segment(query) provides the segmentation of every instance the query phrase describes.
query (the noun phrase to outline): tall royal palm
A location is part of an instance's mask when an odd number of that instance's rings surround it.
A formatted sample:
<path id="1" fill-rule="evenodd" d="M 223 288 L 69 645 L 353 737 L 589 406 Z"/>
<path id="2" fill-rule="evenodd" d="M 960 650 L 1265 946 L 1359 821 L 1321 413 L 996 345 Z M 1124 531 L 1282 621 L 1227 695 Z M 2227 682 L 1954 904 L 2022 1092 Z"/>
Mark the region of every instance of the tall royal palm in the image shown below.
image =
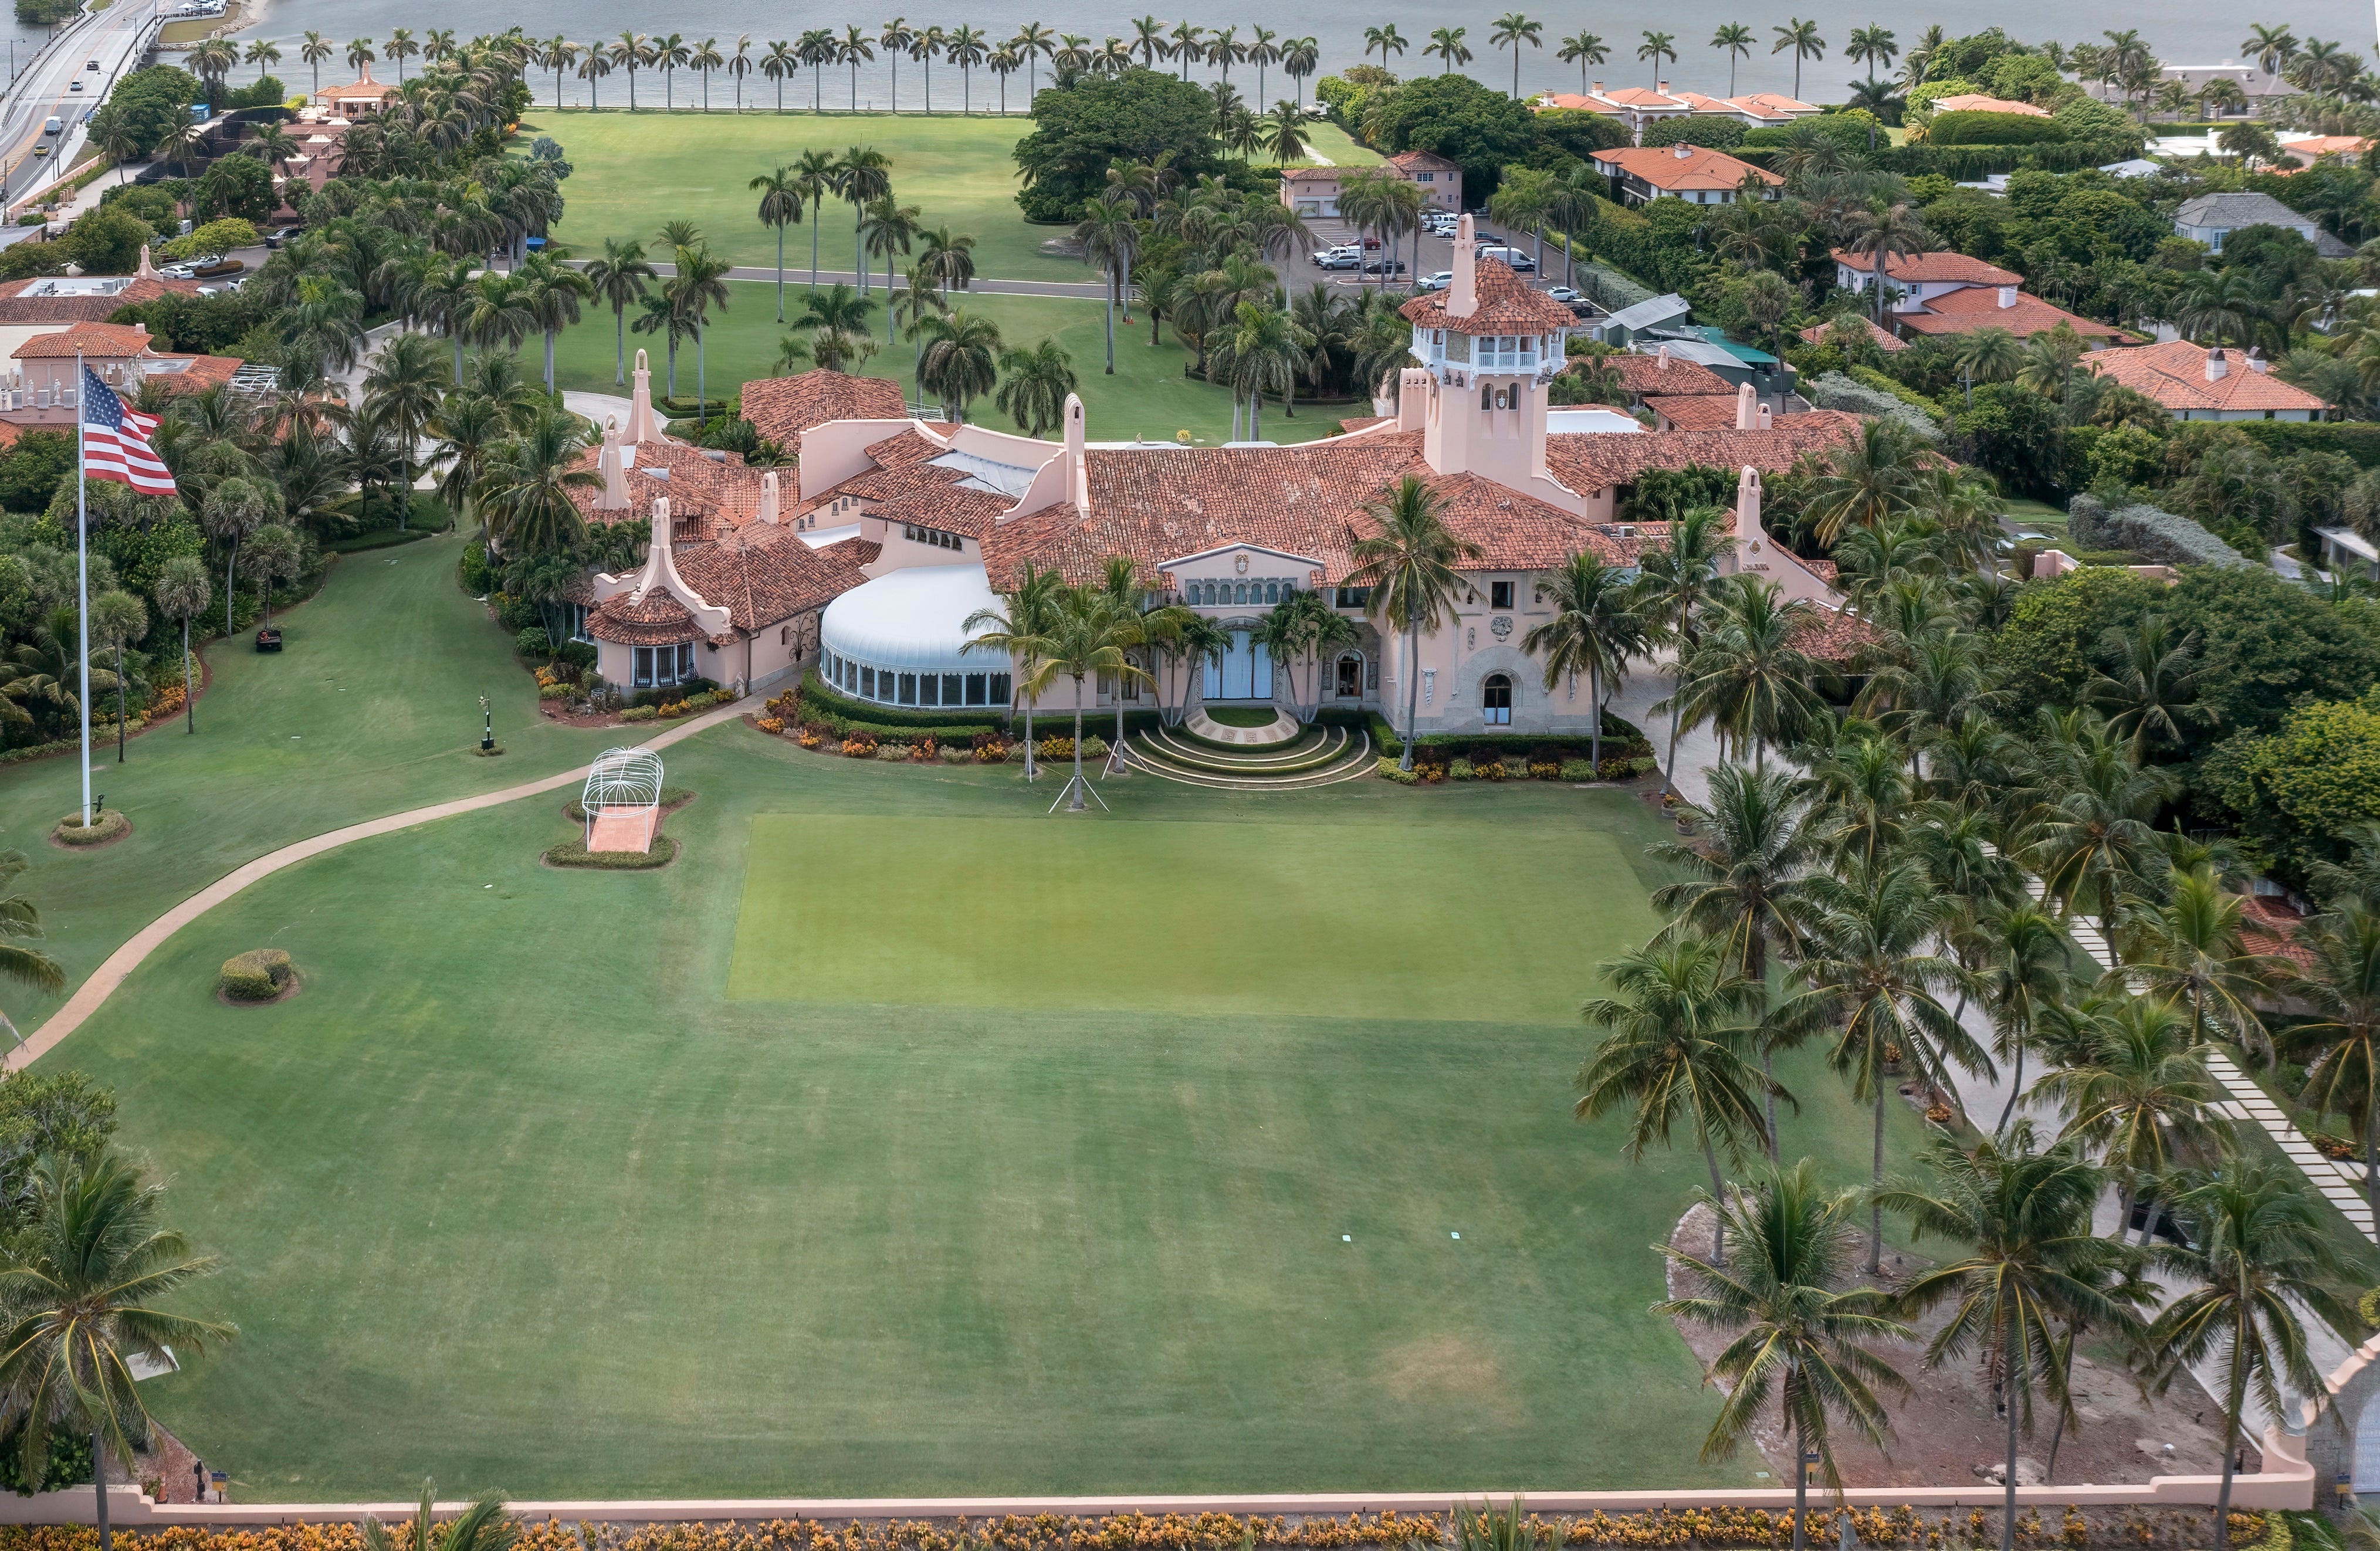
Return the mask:
<path id="1" fill-rule="evenodd" d="M 890 195 L 890 158 L 871 147 L 851 146 L 835 164 L 835 195 L 854 206 L 856 264 L 858 272 L 859 294 L 864 298 L 868 293 L 868 267 L 865 238 L 865 220 L 869 206 Z"/>
<path id="2" fill-rule="evenodd" d="M 1665 792 L 1678 792 L 1675 766 L 1685 665 L 1700 637 L 1700 615 L 1719 585 L 1718 562 L 1733 542 L 1724 529 L 1724 515 L 1714 507 L 1692 508 L 1671 525 L 1669 544 L 1646 551 L 1639 557 L 1641 606 L 1653 639 L 1670 646 L 1676 656 L 1675 684 L 1670 699 L 1670 727 L 1665 769 Z"/>
<path id="3" fill-rule="evenodd" d="M 163 1186 L 146 1180 L 129 1159 L 105 1152 L 95 1156 L 49 1155 L 32 1169 L 30 1226 L 0 1266 L 0 1308 L 6 1309 L 6 1334 L 0 1340 L 0 1410 L 16 1436 L 24 1480 L 43 1480 L 55 1436 L 63 1429 L 90 1435 L 102 1548 L 110 1545 L 104 1484 L 111 1456 L 131 1462 L 136 1440 L 146 1444 L 152 1426 L 130 1369 L 135 1357 L 163 1368 L 175 1361 L 170 1347 L 185 1359 L 234 1338 L 236 1328 L 159 1308 L 176 1290 L 212 1273 L 217 1263 L 161 1221 Z"/>
<path id="4" fill-rule="evenodd" d="M 810 286 L 814 295 L 818 287 L 820 262 L 820 216 L 825 198 L 839 196 L 841 173 L 839 161 L 830 152 L 817 148 L 802 150 L 792 165 L 792 188 L 809 204 L 813 243 Z"/>
<path id="5" fill-rule="evenodd" d="M 2301 1308 L 2310 1308 L 2339 1328 L 2355 1328 L 2353 1312 L 2332 1292 L 2347 1274 L 2303 1175 L 2291 1163 L 2235 1156 L 2191 1181 L 2174 1204 L 2188 1238 L 2185 1245 L 2158 1245 L 2154 1261 L 2172 1286 L 2188 1288 L 2152 1322 L 2142 1341 L 2163 1385 L 2210 1362 L 2222 1375 L 2223 1464 L 2213 1524 L 2217 1551 L 2228 1547 L 2228 1514 L 2243 1412 L 2252 1393 L 2266 1416 L 2284 1416 L 2284 1388 L 2298 1396 L 2324 1396 L 2324 1375 L 2313 1363 Z"/>
<path id="6" fill-rule="evenodd" d="M 387 426 L 397 441 L 401 476 L 396 527 L 402 530 L 407 527 L 413 485 L 412 466 L 419 440 L 437 413 L 443 397 L 440 382 L 446 368 L 438 345 L 428 334 L 402 332 L 389 340 L 371 362 L 363 381 L 363 414 Z"/>
<path id="7" fill-rule="evenodd" d="M 476 495 L 494 547 L 515 558 L 542 555 L 572 550 L 583 534 L 584 523 L 572 493 L 600 487 L 601 476 L 577 463 L 585 441 L 578 418 L 563 410 L 544 408 L 521 434 L 500 442 L 489 453 Z"/>
<path id="8" fill-rule="evenodd" d="M 164 561 L 152 592 L 162 614 L 181 624 L 182 658 L 185 678 L 186 732 L 195 733 L 193 662 L 188 645 L 191 621 L 208 608 L 212 597 L 211 579 L 202 563 L 197 555 L 176 555 Z M 6 936 L 6 902 L 0 900 L 0 936 Z"/>
<path id="9" fill-rule="evenodd" d="M 1708 1168 L 1714 1203 L 1729 1194 L 1719 1154 L 1738 1165 L 1766 1134 L 1763 1104 L 1788 1095 L 1752 1061 L 1766 990 L 1740 974 L 1740 960 L 1724 939 L 1673 934 L 1599 967 L 1612 995 L 1586 1001 L 1581 1017 L 1605 1036 L 1577 1077 L 1576 1117 L 1590 1121 L 1623 1105 L 1632 1110 L 1624 1156 L 1637 1161 L 1653 1142 L 1670 1145 L 1676 1126 L 1687 1123 Z M 1725 1215 L 1715 1214 L 1713 1265 L 1726 1266 Z"/>
<path id="10" fill-rule="evenodd" d="M 1365 508 L 1371 531 L 1356 540 L 1350 552 L 1355 565 L 1347 585 L 1368 589 L 1366 615 L 1404 636 L 1407 710 L 1400 769 L 1413 769 L 1421 673 L 1417 660 L 1420 635 L 1437 630 L 1461 586 L 1460 564 L 1483 553 L 1477 544 L 1454 535 L 1445 525 L 1439 495 L 1417 476 L 1406 475 L 1385 496 Z"/>
<path id="11" fill-rule="evenodd" d="M 1922 866 L 1888 857 L 1810 879 L 1813 921 L 1799 973 L 1806 988 L 1778 1013 L 1785 1028 L 1833 1031 L 1829 1064 L 1852 1080 L 1853 1097 L 1872 1105 L 1872 1186 L 1883 1186 L 1887 1104 L 1896 1086 L 1888 1070 L 1897 1059 L 1926 1087 L 1949 1090 L 1951 1066 L 1974 1073 L 1991 1073 L 1991 1060 L 1940 1000 L 1942 992 L 1966 987 L 1969 978 L 1954 961 L 1934 951 L 1950 910 Z M 1876 1275 L 1881 1266 L 1882 1208 L 1872 1202 L 1868 1272 Z"/>
<path id="12" fill-rule="evenodd" d="M 590 262 L 583 272 L 597 300 L 612 307 L 615 314 L 615 385 L 626 385 L 625 343 L 626 309 L 643 299 L 649 283 L 658 278 L 658 273 L 648 261 L 642 243 L 633 239 L 605 238 L 603 256 Z"/>
<path id="13" fill-rule="evenodd" d="M 1012 589 L 1002 594 L 1001 608 L 977 610 L 961 626 L 967 638 L 961 649 L 962 655 L 979 652 L 1002 654 L 1012 662 L 1012 696 L 1024 706 L 1026 724 L 1026 775 L 1028 782 L 1036 778 L 1033 719 L 1038 696 L 1029 685 L 1047 636 L 1051 632 L 1066 585 L 1057 570 L 1038 570 L 1028 562 L 1022 566 Z"/>
<path id="14" fill-rule="evenodd" d="M 1787 772 L 1754 772 L 1730 763 L 1712 769 L 1708 805 L 1699 812 L 1706 841 L 1698 846 L 1668 840 L 1650 848 L 1655 858 L 1683 875 L 1656 891 L 1653 903 L 1682 928 L 1726 942 L 1742 975 L 1767 996 L 1771 952 L 1789 958 L 1797 951 L 1810 916 L 1807 882 L 1822 851 L 1806 799 Z M 1765 1107 L 1766 1145 L 1770 1163 L 1779 1161 L 1778 1122 L 1773 1097 Z M 1761 1058 L 1764 1073 L 1773 1079 L 1775 1030 L 1764 1016 Z"/>
<path id="15" fill-rule="evenodd" d="M 1542 586 L 1553 617 L 1532 628 L 1523 639 L 1523 650 L 1544 660 L 1542 685 L 1550 696 L 1563 678 L 1586 677 L 1589 696 L 1590 760 L 1599 779 L 1601 771 L 1601 718 L 1606 685 L 1623 677 L 1627 662 L 1645 652 L 1649 641 L 1631 573 L 1585 551 L 1570 557 Z"/>
<path id="16" fill-rule="evenodd" d="M 1773 1403 L 1796 1462 L 1792 1551 L 1806 1551 L 1808 1472 L 1797 1465 L 1814 1452 L 1827 1483 L 1840 1487 L 1832 1447 L 1832 1428 L 1839 1419 L 1872 1443 L 1881 1443 L 1888 1416 L 1878 1391 L 1905 1391 L 1907 1383 L 1870 1347 L 1907 1339 L 1910 1329 L 1892 1315 L 1887 1295 L 1872 1289 L 1840 1290 L 1854 1279 L 1856 1191 L 1828 1192 L 1806 1158 L 1790 1170 L 1772 1170 L 1754 1186 L 1708 1204 L 1728 1218 L 1738 1245 L 1734 1266 L 1720 1268 L 1670 1245 L 1662 1253 L 1701 1284 L 1696 1291 L 1653 1305 L 1654 1315 L 1680 1319 L 1734 1338 L 1708 1364 L 1708 1378 L 1726 1387 L 1726 1398 L 1700 1451 L 1705 1461 L 1730 1459 L 1759 1428 L 1762 1413 Z"/>
<path id="17" fill-rule="evenodd" d="M 1101 270 L 1105 281 L 1106 303 L 1106 374 L 1115 373 L 1114 326 L 1116 302 L 1128 285 L 1131 266 L 1139 250 L 1141 235 L 1135 202 L 1112 187 L 1084 204 L 1083 216 L 1073 230 L 1073 237 L 1082 248 L 1085 263 Z"/>
<path id="18" fill-rule="evenodd" d="M 1980 1357 L 2006 1424 L 2000 1551 L 2015 1551 L 2020 1433 L 2032 1430 L 2036 1395 L 2062 1415 L 2071 1404 L 2061 1326 L 2082 1320 L 2104 1331 L 2132 1326 L 2131 1309 L 2107 1293 L 2105 1269 L 2125 1253 L 2092 1233 L 2092 1213 L 2103 1187 L 2102 1174 L 2071 1142 L 2035 1151 L 2028 1124 L 2001 1140 L 1981 1140 L 1970 1149 L 1944 1137 L 1926 1149 L 1923 1176 L 1884 1193 L 1884 1205 L 1911 1220 L 1915 1242 L 1937 1237 L 1962 1252 L 1918 1276 L 1901 1294 L 1901 1306 L 1913 1312 L 1949 1309 L 1922 1359 L 1928 1370 Z"/>
<path id="19" fill-rule="evenodd" d="M 802 221 L 805 198 L 797 170 L 782 164 L 773 171 L 753 176 L 747 187 L 762 192 L 758 208 L 758 220 L 775 231 L 776 253 L 776 322 L 784 322 L 784 226 Z"/>
<path id="20" fill-rule="evenodd" d="M 1513 66 L 1512 97 L 1518 101 L 1518 79 L 1520 71 L 1520 52 L 1524 42 L 1532 47 L 1542 47 L 1542 24 L 1518 11 L 1505 13 L 1496 20 L 1489 35 L 1490 45 L 1498 47 L 1511 46 L 1513 52 Z"/>

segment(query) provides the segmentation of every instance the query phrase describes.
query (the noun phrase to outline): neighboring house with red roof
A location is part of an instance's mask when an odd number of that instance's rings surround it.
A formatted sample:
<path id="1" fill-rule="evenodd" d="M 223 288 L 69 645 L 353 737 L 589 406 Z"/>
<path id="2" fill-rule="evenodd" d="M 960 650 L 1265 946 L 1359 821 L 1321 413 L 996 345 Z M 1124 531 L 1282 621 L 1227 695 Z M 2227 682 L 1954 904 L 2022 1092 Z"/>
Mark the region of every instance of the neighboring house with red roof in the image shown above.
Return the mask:
<path id="1" fill-rule="evenodd" d="M 1724 204 L 1736 202 L 1749 178 L 1764 199 L 1774 199 L 1784 179 L 1726 153 L 1682 143 L 1664 147 L 1632 147 L 1593 151 L 1592 157 L 1611 177 L 1623 202 L 1642 203 L 1662 197 L 1677 197 L 1690 203 Z"/>
<path id="2" fill-rule="evenodd" d="M 2081 367 L 2127 385 L 2155 400 L 2176 419 L 2226 421 L 2258 420 L 2307 421 L 2318 420 L 2332 407 L 2326 401 L 2272 377 L 2260 356 L 2240 357 L 2218 346 L 2211 349 L 2183 339 L 2152 345 L 2096 351 L 2082 357 Z"/>
<path id="3" fill-rule="evenodd" d="M 1973 93 L 1947 96 L 1935 100 L 1930 106 L 1934 113 L 1973 112 L 1993 113 L 2047 118 L 2053 116 L 2048 111 L 2032 103 Z"/>
<path id="4" fill-rule="evenodd" d="M 1431 151 L 1416 150 L 1388 157 L 1378 166 L 1326 165 L 1288 168 L 1283 175 L 1281 196 L 1283 204 L 1304 216 L 1335 217 L 1339 212 L 1338 198 L 1344 180 L 1354 175 L 1376 176 L 1385 169 L 1421 189 L 1425 208 L 1452 212 L 1462 210 L 1462 175 L 1460 165 Z"/>
<path id="5" fill-rule="evenodd" d="M 1640 142 L 1646 124 L 1694 115 L 1733 118 L 1756 127 L 1785 124 L 1823 112 L 1823 108 L 1779 93 L 1754 93 L 1721 99 L 1685 90 L 1673 90 L 1668 81 L 1659 81 L 1655 89 L 1625 87 L 1608 90 L 1598 79 L 1586 93 L 1550 92 L 1532 101 L 1534 111 L 1566 110 L 1594 112 L 1612 117 L 1628 127 L 1632 139 Z"/>
<path id="6" fill-rule="evenodd" d="M 159 353 L 152 347 L 146 326 L 79 321 L 67 327 L 33 333 L 10 352 L 15 365 L 5 389 L 0 389 L 0 419 L 23 429 L 74 425 L 79 391 L 78 360 L 129 398 L 152 381 L 173 393 L 197 392 L 229 383 L 243 363 L 236 357 Z"/>
<path id="7" fill-rule="evenodd" d="M 344 86 L 334 86 L 322 92 L 323 103 L 339 117 L 352 121 L 363 116 L 378 115 L 396 93 L 396 88 L 373 80 L 370 62 L 361 65 L 358 80 Z"/>
<path id="8" fill-rule="evenodd" d="M 127 276 L 50 276 L 0 283 L 0 327 L 103 322 L 121 308 L 144 304 L 170 293 L 195 295 L 200 283 L 194 280 L 169 280 L 148 273 Z"/>
<path id="9" fill-rule="evenodd" d="M 2004 328 L 2022 338 L 2065 324 L 2088 338 L 2116 340 L 2127 337 L 2122 330 L 2072 313 L 2021 290 L 2022 275 L 1951 249 L 1920 253 L 1890 256 L 1884 266 L 1888 319 L 1900 333 L 1956 334 L 1988 327 Z M 1855 296 L 1866 294 L 1876 276 L 1873 257 L 1834 249 L 1838 287 Z"/>
<path id="10" fill-rule="evenodd" d="M 1905 341 L 1880 327 L 1871 319 L 1862 316 L 1855 319 L 1858 327 L 1865 332 L 1873 345 L 1885 353 L 1898 352 L 1909 347 Z M 1831 336 L 1838 321 L 1815 324 L 1798 331 L 1798 336 L 1806 344 L 1821 345 L 1832 343 Z"/>

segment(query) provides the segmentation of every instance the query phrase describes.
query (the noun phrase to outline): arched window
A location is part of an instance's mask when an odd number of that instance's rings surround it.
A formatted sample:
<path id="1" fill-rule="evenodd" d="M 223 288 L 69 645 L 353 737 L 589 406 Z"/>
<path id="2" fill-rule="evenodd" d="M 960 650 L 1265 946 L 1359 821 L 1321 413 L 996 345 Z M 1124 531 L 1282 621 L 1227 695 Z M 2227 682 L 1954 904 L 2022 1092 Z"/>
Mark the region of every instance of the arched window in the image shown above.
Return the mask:
<path id="1" fill-rule="evenodd" d="M 1492 409 L 1492 388 L 1488 385 L 1483 383 L 1481 391 L 1481 410 L 1486 411 Z"/>
<path id="2" fill-rule="evenodd" d="M 1240 583 L 1235 586 L 1232 602 L 1242 604 L 1248 601 L 1246 583 Z"/>
<path id="3" fill-rule="evenodd" d="M 1504 673 L 1494 673 L 1488 677 L 1483 687 L 1483 721 L 1489 725 L 1510 725 L 1512 719 L 1512 680 Z"/>
<path id="4" fill-rule="evenodd" d="M 1269 604 L 1279 602 L 1281 598 L 1279 581 L 1268 581 L 1264 588 L 1264 601 Z"/>

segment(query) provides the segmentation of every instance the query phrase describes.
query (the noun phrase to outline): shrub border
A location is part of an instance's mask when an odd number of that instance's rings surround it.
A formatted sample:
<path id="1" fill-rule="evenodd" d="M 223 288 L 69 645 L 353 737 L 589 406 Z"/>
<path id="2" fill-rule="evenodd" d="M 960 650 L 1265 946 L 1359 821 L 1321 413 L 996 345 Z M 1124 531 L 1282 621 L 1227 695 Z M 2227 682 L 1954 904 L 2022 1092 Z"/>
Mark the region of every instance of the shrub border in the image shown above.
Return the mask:
<path id="1" fill-rule="evenodd" d="M 96 828 L 103 832 L 90 839 L 71 840 L 65 838 L 68 819 L 77 815 L 62 816 L 53 828 L 50 836 L 51 842 L 59 849 L 70 852 L 86 853 L 106 848 L 130 836 L 134 830 L 128 818 L 119 810 L 103 809 Z"/>

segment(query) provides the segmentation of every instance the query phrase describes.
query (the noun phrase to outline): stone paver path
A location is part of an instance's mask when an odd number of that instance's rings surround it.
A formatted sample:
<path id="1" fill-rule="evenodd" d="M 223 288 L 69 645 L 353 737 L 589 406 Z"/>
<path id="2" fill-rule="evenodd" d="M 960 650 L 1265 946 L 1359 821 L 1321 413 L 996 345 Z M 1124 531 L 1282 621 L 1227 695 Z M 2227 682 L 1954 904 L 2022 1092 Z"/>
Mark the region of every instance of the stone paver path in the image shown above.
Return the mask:
<path id="1" fill-rule="evenodd" d="M 181 928 L 260 879 L 290 866 L 352 842 L 504 804 L 584 782 L 589 767 L 583 766 L 504 789 L 367 820 L 300 841 L 251 860 L 173 907 L 121 945 L 31 1036 L 5 1057 L 6 1069 L 21 1070 L 69 1036 L 146 958 Z M 734 702 L 658 733 L 641 745 L 657 750 L 746 713 L 743 702 Z"/>

